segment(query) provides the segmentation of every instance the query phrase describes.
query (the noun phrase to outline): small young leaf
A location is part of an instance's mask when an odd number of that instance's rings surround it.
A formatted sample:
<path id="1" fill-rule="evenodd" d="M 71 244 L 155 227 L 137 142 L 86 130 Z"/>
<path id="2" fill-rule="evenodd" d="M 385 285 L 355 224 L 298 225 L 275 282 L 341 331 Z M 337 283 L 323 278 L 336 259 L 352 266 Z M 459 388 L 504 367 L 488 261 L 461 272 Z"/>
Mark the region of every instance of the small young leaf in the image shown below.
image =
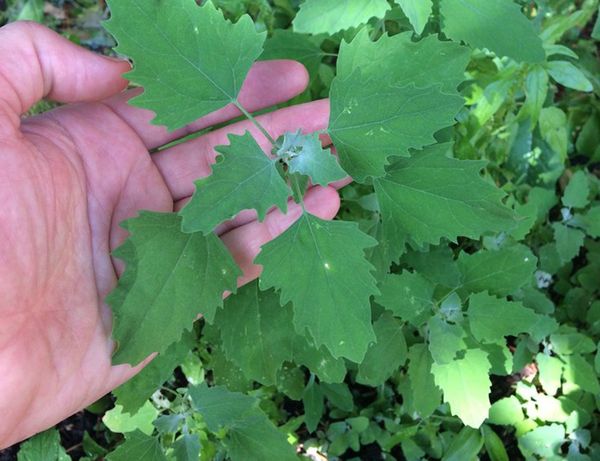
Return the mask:
<path id="1" fill-rule="evenodd" d="M 198 314 L 202 313 L 208 321 L 212 322 L 217 307 L 222 306 L 222 295 L 226 290 L 235 291 L 237 286 L 237 278 L 241 273 L 222 241 L 212 233 L 206 237 L 200 234 L 185 234 L 181 232 L 181 219 L 175 214 L 141 212 L 139 217 L 126 221 L 123 225 L 131 234 L 125 244 L 116 250 L 114 256 L 125 261 L 126 270 L 117 287 L 106 300 L 113 310 L 115 324 L 113 335 L 119 346 L 113 358 L 115 364 L 124 363 L 137 364 L 154 352 L 163 352 L 181 337 L 184 330 L 189 330 Z"/>
<path id="2" fill-rule="evenodd" d="M 302 398 L 305 414 L 305 423 L 307 428 L 311 433 L 316 430 L 324 412 L 324 396 L 319 385 L 314 382 L 313 378 L 306 387 Z"/>
<path id="3" fill-rule="evenodd" d="M 554 223 L 552 226 L 554 230 L 554 235 L 556 242 L 556 248 L 562 264 L 569 262 L 576 256 L 579 254 L 580 250 L 584 243 L 585 239 L 585 233 L 581 230 L 569 227 L 561 223 Z"/>
<path id="4" fill-rule="evenodd" d="M 457 435 L 453 439 L 444 455 L 443 460 L 446 461 L 457 461 L 472 460 L 476 458 L 483 445 L 482 433 L 469 427 L 463 427 Z"/>
<path id="5" fill-rule="evenodd" d="M 145 88 L 144 93 L 130 101 L 134 106 L 153 110 L 157 114 L 153 123 L 167 126 L 170 130 L 174 130 L 236 101 L 245 78 L 253 63 L 261 54 L 266 33 L 258 33 L 250 16 L 244 15 L 236 25 L 228 22 L 210 1 L 199 8 L 194 0 L 171 0 L 167 2 L 151 0 L 108 0 L 108 4 L 111 11 L 111 19 L 104 24 L 106 28 L 118 41 L 117 52 L 132 59 L 134 63 L 134 70 L 127 74 L 127 78 Z"/>
<path id="6" fill-rule="evenodd" d="M 590 185 L 585 171 L 580 170 L 572 175 L 566 188 L 563 195 L 562 202 L 564 206 L 574 208 L 585 208 L 590 202 L 589 198 L 590 194 Z"/>
<path id="7" fill-rule="evenodd" d="M 452 414 L 458 416 L 465 425 L 478 428 L 488 416 L 490 406 L 489 395 L 491 384 L 488 373 L 491 366 L 488 360 L 486 353 L 480 350 L 472 349 L 466 351 L 464 357 L 445 364 L 432 364 L 432 371 L 436 385 L 442 389 L 444 394 L 444 401 L 450 404 Z"/>
<path id="8" fill-rule="evenodd" d="M 275 154 L 288 165 L 290 173 L 304 175 L 310 177 L 312 183 L 326 186 L 331 183 L 345 178 L 347 175 L 339 165 L 336 159 L 331 153 L 329 149 L 326 150 L 322 148 L 321 142 L 317 133 L 303 135 L 299 129 L 296 133 L 286 133 L 282 140 L 278 141 L 277 146 L 274 150 Z"/>
<path id="9" fill-rule="evenodd" d="M 466 42 L 474 48 L 488 48 L 499 56 L 508 56 L 516 60 L 535 63 L 542 62 L 545 58 L 545 52 L 542 46 L 542 41 L 537 35 L 532 24 L 521 12 L 518 6 L 511 0 L 441 0 L 440 12 L 442 19 L 444 33 L 453 40 Z M 519 37 L 518 42 L 514 37 Z"/>
<path id="10" fill-rule="evenodd" d="M 550 75 L 556 82 L 566 87 L 583 92 L 591 92 L 593 89 L 593 85 L 578 68 L 568 61 L 552 61 L 547 64 L 547 68 Z"/>
<path id="11" fill-rule="evenodd" d="M 242 136 L 229 135 L 229 146 L 220 146 L 215 149 L 222 154 L 209 177 L 196 182 L 197 190 L 189 203 L 180 213 L 183 219 L 182 230 L 187 233 L 202 232 L 206 235 L 210 233 L 221 223 L 236 216 L 242 210 L 253 209 L 257 211 L 258 217 L 261 222 L 271 207 L 276 206 L 285 214 L 290 193 L 289 188 L 277 170 L 276 161 L 268 158 L 251 134 L 247 132 Z"/>
<path id="12" fill-rule="evenodd" d="M 382 18 L 390 7 L 386 0 L 371 0 L 365 3 L 364 0 L 306 0 L 301 4 L 300 9 L 293 22 L 294 31 L 300 33 L 319 34 L 324 33 L 333 34 L 339 31 L 358 26 L 366 22 L 373 17 Z"/>
<path id="13" fill-rule="evenodd" d="M 362 363 L 359 365 L 356 380 L 358 383 L 375 387 L 383 383 L 401 366 L 405 363 L 407 356 L 407 344 L 402 329 L 402 322 L 392 317 L 391 313 L 384 313 L 374 324 L 374 329 L 377 340 L 369 348 Z"/>
<path id="14" fill-rule="evenodd" d="M 264 267 L 260 281 L 261 289 L 275 288 L 281 291 L 281 303 L 285 305 L 291 301 L 294 307 L 294 323 L 298 332 L 303 335 L 308 330 L 318 348 L 324 344 L 336 358 L 342 356 L 357 362 L 362 361 L 368 346 L 375 338 L 371 323 L 371 316 L 369 298 L 378 292 L 371 272 L 373 268 L 364 258 L 364 249 L 375 245 L 376 241 L 360 231 L 355 223 L 339 221 L 324 221 L 305 212 L 295 224 L 275 240 L 263 246 L 261 252 L 254 262 Z M 344 322 L 339 322 L 340 315 L 344 315 Z"/>

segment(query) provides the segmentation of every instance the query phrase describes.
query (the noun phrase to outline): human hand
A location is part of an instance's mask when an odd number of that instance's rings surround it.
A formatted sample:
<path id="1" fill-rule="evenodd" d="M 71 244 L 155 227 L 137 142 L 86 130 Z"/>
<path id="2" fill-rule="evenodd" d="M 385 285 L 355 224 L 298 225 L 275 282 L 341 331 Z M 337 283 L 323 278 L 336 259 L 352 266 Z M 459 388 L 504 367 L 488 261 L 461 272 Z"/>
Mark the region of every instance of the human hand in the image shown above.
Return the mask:
<path id="1" fill-rule="evenodd" d="M 248 129 L 267 150 L 268 142 L 247 122 L 241 122 L 149 156 L 148 151 L 185 135 L 238 116 L 236 108 L 228 107 L 174 133 L 149 124 L 152 114 L 125 104 L 136 91 L 121 92 L 128 83 L 120 76 L 130 68 L 128 63 L 97 56 L 74 45 L 39 25 L 19 22 L 0 29 L 0 412 L 0 449 L 51 426 L 88 405 L 133 376 L 142 367 L 112 366 L 111 313 L 103 300 L 116 284 L 120 264 L 109 255 L 127 236 L 118 224 L 143 209 L 168 213 L 179 208 L 194 191 L 193 180 L 209 174 L 216 144 L 227 144 L 227 133 L 241 134 Z M 218 231 L 244 273 L 240 285 L 258 276 L 260 268 L 251 263 L 263 244 L 288 228 L 301 212 L 292 201 L 287 216 L 273 210 L 262 224 L 256 221 L 254 215 L 246 211 Z M 307 83 L 306 71 L 298 64 L 288 61 L 274 61 L 255 64 L 239 97 L 248 110 L 257 110 L 286 100 L 303 91 Z M 320 101 L 281 110 L 258 118 L 274 137 L 298 128 L 308 132 L 327 128 L 328 102 Z M 340 207 L 335 189 L 315 187 L 306 195 L 307 209 L 322 218 L 332 218 Z M 70 104 L 39 116 L 22 119 L 22 114 L 43 97 Z"/>

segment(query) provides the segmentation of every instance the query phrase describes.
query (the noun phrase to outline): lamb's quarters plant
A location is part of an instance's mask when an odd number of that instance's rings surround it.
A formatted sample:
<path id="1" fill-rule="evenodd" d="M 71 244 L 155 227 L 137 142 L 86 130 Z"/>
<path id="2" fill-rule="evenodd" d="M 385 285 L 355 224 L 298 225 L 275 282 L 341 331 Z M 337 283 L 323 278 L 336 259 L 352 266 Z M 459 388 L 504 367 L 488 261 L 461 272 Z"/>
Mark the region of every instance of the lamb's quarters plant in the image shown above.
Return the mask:
<path id="1" fill-rule="evenodd" d="M 258 0 L 107 0 L 111 15 L 106 25 L 119 45 L 115 49 L 134 63 L 128 78 L 145 89 L 131 104 L 155 112 L 154 122 L 173 131 L 208 113 L 234 104 L 271 144 L 265 151 L 249 132 L 232 136 L 220 148 L 210 177 L 198 179 L 193 199 L 178 213 L 159 214 L 141 210 L 139 216 L 124 223 L 131 236 L 114 254 L 126 263 L 126 271 L 108 301 L 114 312 L 115 363 L 138 363 L 155 351 L 160 353 L 138 376 L 115 391 L 116 406 L 104 416 L 104 424 L 124 437 L 111 435 L 110 454 L 87 443 L 88 459 L 167 460 L 407 459 L 471 460 L 486 454 L 491 461 L 512 459 L 591 460 L 599 458 L 600 342 L 600 61 L 598 57 L 598 0 L 437 0 L 326 1 Z M 309 88 L 292 102 L 330 97 L 331 112 L 328 133 L 307 133 L 293 130 L 274 140 L 238 99 L 242 83 L 255 60 L 292 58 L 304 63 L 310 76 Z M 264 246 L 255 262 L 264 268 L 259 280 L 235 290 L 240 271 L 213 230 L 246 209 L 255 210 L 260 221 L 275 207 L 285 214 L 290 196 L 304 209 L 298 221 L 279 237 Z M 341 190 L 342 207 L 335 221 L 324 221 L 305 210 L 302 203 L 309 184 L 331 185 L 348 175 L 355 181 Z M 22 459 L 34 459 L 39 446 L 63 459 L 57 434 L 48 432 L 23 445 Z M 325 134 L 334 142 L 335 151 L 320 144 Z"/>

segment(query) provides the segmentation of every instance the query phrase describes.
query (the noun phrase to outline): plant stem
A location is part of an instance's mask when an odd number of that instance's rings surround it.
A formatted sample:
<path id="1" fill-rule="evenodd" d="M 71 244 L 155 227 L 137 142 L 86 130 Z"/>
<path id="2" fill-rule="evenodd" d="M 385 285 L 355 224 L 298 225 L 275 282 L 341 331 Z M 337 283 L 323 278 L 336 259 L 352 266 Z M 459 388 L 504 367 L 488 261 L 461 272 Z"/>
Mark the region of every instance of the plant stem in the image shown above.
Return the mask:
<path id="1" fill-rule="evenodd" d="M 232 103 L 244 114 L 247 119 L 251 121 L 256 127 L 265 137 L 272 145 L 274 147 L 276 143 L 272 136 L 268 132 L 258 121 L 250 112 L 248 112 L 237 100 Z"/>

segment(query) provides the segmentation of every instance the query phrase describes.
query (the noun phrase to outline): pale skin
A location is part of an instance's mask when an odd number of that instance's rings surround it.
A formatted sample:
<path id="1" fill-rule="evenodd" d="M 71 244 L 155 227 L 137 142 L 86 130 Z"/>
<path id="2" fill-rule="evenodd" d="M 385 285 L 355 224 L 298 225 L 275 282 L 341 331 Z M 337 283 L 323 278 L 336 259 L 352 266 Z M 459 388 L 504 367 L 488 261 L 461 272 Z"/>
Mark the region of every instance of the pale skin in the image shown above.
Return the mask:
<path id="1" fill-rule="evenodd" d="M 142 366 L 112 366 L 111 312 L 103 300 L 115 285 L 124 266 L 110 254 L 127 236 L 118 224 L 143 209 L 166 213 L 180 208 L 194 191 L 193 180 L 209 175 L 216 145 L 227 144 L 227 134 L 249 130 L 268 152 L 269 142 L 248 122 L 241 122 L 153 155 L 148 152 L 188 133 L 237 117 L 238 111 L 230 106 L 174 133 L 150 124 L 152 113 L 126 105 L 132 94 L 121 75 L 129 69 L 129 63 L 95 55 L 74 45 L 41 26 L 29 23 L 16 23 L 0 29 L 0 416 L 0 450 L 55 424 L 92 403 L 137 373 Z M 287 216 L 273 210 L 262 223 L 247 211 L 217 230 L 244 273 L 239 282 L 240 286 L 259 276 L 260 268 L 252 263 L 261 246 L 288 228 L 300 215 L 300 208 L 291 201 Z M 302 92 L 308 81 L 303 66 L 290 61 L 255 63 L 244 85 L 240 100 L 250 112 L 282 102 Z M 258 118 L 274 139 L 289 130 L 316 131 L 326 129 L 329 109 L 327 101 L 318 101 L 277 111 Z M 305 198 L 307 210 L 325 219 L 334 218 L 340 205 L 336 188 L 313 187 Z M 68 104 L 58 109 L 29 119 L 21 116 L 43 97 Z"/>

